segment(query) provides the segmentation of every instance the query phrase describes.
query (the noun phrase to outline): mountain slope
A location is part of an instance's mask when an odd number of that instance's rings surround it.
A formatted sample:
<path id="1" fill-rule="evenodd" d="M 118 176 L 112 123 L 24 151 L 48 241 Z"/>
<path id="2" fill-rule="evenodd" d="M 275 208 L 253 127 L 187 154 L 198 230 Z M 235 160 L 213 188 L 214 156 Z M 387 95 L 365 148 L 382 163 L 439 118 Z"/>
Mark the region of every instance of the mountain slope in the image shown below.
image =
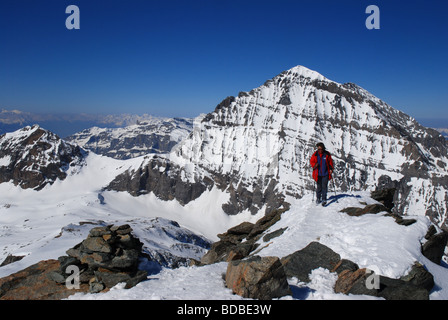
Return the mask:
<path id="1" fill-rule="evenodd" d="M 324 142 L 334 159 L 336 167 L 334 180 L 330 186 L 341 192 L 352 190 L 367 190 L 377 188 L 380 178 L 389 177 L 397 189 L 395 211 L 402 214 L 418 211 L 422 215 L 427 214 L 442 227 L 447 219 L 448 182 L 446 171 L 448 167 L 447 142 L 437 131 L 423 127 L 407 115 L 391 107 L 365 90 L 351 83 L 338 84 L 307 68 L 299 66 L 282 73 L 250 92 L 241 92 L 238 97 L 229 97 L 219 104 L 214 111 L 202 118 L 196 119 L 192 134 L 173 151 L 169 158 L 175 163 L 192 166 L 188 178 L 193 180 L 202 175 L 218 177 L 221 182 L 225 176 L 225 189 L 234 190 L 240 195 L 229 212 L 239 212 L 247 208 L 259 208 L 267 201 L 258 201 L 264 190 L 270 186 L 270 191 L 275 192 L 280 200 L 284 194 L 300 198 L 313 190 L 309 160 L 317 142 Z"/>
<path id="2" fill-rule="evenodd" d="M 105 155 L 117 159 L 126 159 L 133 158 L 145 155 L 149 153 L 168 153 L 172 148 L 176 144 L 189 134 L 192 128 L 192 121 L 188 119 L 178 118 L 171 119 L 165 118 L 153 118 L 153 119 L 138 122 L 135 124 L 121 128 L 102 128 L 94 127 L 67 137 L 66 140 L 83 148 L 101 155 Z"/>
<path id="3" fill-rule="evenodd" d="M 7 133 L 0 136 L 0 183 L 11 181 L 25 189 L 27 188 L 42 189 L 45 185 L 54 183 L 57 179 L 64 180 L 69 171 L 76 172 L 83 164 L 85 153 L 78 147 L 65 142 L 56 135 L 36 125 L 31 127 L 26 127 L 11 133 Z"/>

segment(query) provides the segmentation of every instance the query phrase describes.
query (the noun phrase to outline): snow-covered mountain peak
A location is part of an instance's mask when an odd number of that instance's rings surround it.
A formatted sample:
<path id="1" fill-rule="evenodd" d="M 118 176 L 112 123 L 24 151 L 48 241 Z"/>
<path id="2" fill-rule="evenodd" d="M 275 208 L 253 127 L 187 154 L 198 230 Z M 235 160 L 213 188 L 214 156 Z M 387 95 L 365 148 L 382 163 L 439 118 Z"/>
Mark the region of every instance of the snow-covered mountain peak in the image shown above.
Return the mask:
<path id="1" fill-rule="evenodd" d="M 78 146 L 74 146 L 66 142 L 53 133 L 44 129 L 37 125 L 32 126 L 28 126 L 14 132 L 3 134 L 0 138 L 0 182 L 6 182 L 11 181 L 15 184 L 25 188 L 41 189 L 48 183 L 52 184 L 57 179 L 65 179 L 69 170 L 82 165 L 85 152 L 81 150 Z"/>
<path id="2" fill-rule="evenodd" d="M 424 213 L 438 215 L 443 222 L 447 215 L 447 186 L 445 182 L 448 165 L 448 147 L 444 138 L 436 131 L 423 127 L 411 117 L 393 108 L 361 87 L 352 83 L 340 84 L 304 67 L 298 66 L 282 73 L 249 92 L 242 92 L 236 97 L 227 97 L 210 113 L 196 121 L 192 134 L 173 150 L 170 159 L 181 165 L 191 164 L 194 169 L 186 172 L 185 177 L 191 180 L 200 178 L 205 172 L 220 176 L 225 175 L 232 186 L 231 190 L 246 190 L 251 199 L 244 199 L 245 204 L 242 208 L 252 207 L 254 213 L 263 203 L 256 194 L 275 184 L 276 193 L 302 197 L 313 189 L 309 159 L 314 151 L 317 142 L 323 142 L 332 154 L 336 164 L 335 177 L 331 187 L 345 193 L 349 190 L 368 190 L 376 188 L 381 177 L 386 175 L 399 186 L 397 210 L 406 214 L 414 204 Z M 259 204 L 253 207 L 255 200 Z M 409 197 L 416 199 L 410 202 Z"/>
<path id="3" fill-rule="evenodd" d="M 281 74 L 280 75 L 280 76 L 284 74 L 289 75 L 301 76 L 301 77 L 320 80 L 329 80 L 316 71 L 310 69 L 304 66 L 300 65 L 298 65 L 288 70 Z"/>

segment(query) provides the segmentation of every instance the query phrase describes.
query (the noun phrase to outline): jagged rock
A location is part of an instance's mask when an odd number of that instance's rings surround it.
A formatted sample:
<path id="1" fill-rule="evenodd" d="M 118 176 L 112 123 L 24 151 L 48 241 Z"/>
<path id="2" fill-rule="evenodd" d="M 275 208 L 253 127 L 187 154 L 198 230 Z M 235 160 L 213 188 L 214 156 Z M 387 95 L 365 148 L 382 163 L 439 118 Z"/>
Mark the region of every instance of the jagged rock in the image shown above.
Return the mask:
<path id="1" fill-rule="evenodd" d="M 278 257 L 264 257 L 254 256 L 244 260 L 237 260 L 229 262 L 226 274 L 226 286 L 231 289 L 234 293 L 246 298 L 265 300 L 276 298 L 291 294 L 283 267 Z"/>
<path id="2" fill-rule="evenodd" d="M 343 271 L 347 270 L 351 271 L 355 271 L 359 269 L 359 266 L 355 263 L 347 259 L 343 259 L 339 261 L 331 271 L 334 272 L 336 272 L 339 276 Z"/>
<path id="3" fill-rule="evenodd" d="M 267 229 L 280 220 L 282 213 L 286 210 L 282 209 L 274 210 L 262 217 L 254 224 L 248 222 L 244 222 L 234 227 L 231 228 L 226 232 L 217 236 L 221 239 L 217 242 L 213 243 L 211 248 L 201 259 L 201 264 L 210 264 L 222 261 L 230 261 L 234 259 L 241 259 L 247 256 L 257 248 L 258 244 L 255 243 Z"/>
<path id="4" fill-rule="evenodd" d="M 109 190 L 129 192 L 133 197 L 152 192 L 159 198 L 166 201 L 176 199 L 183 205 L 187 204 L 191 201 L 196 199 L 205 191 L 212 188 L 213 184 L 209 179 L 204 179 L 200 181 L 191 182 L 187 182 L 182 179 L 183 173 L 182 167 L 176 165 L 160 157 L 154 156 L 149 162 L 135 170 L 125 172 L 117 176 L 105 189 Z"/>
<path id="5" fill-rule="evenodd" d="M 433 275 L 425 269 L 423 265 L 417 262 L 415 262 L 411 270 L 407 275 L 400 278 L 402 280 L 407 281 L 412 284 L 425 289 L 429 292 L 430 291 L 431 291 L 435 284 Z"/>
<path id="6" fill-rule="evenodd" d="M 382 204 L 370 204 L 372 205 L 367 205 L 363 208 L 355 207 L 348 207 L 339 211 L 345 213 L 351 216 L 360 216 L 366 214 L 375 214 L 383 212 L 388 212 L 384 215 L 394 218 L 396 223 L 404 226 L 408 226 L 413 224 L 418 220 L 412 219 L 406 219 L 396 214 L 391 212 L 392 207 L 387 207 Z M 379 194 L 382 194 L 382 192 L 387 192 L 389 191 L 379 190 Z M 381 199 L 381 196 L 378 196 L 378 199 Z"/>
<path id="7" fill-rule="evenodd" d="M 274 210 L 263 217 L 257 221 L 255 225 L 250 232 L 247 237 L 249 239 L 253 238 L 267 230 L 269 227 L 273 225 L 280 220 L 281 216 L 281 214 L 286 210 L 282 210 L 278 209 L 280 210 Z"/>
<path id="8" fill-rule="evenodd" d="M 247 257 L 254 248 L 254 244 L 250 241 L 237 245 L 228 253 L 226 261 L 228 262 L 234 260 L 239 260 L 244 258 Z"/>
<path id="9" fill-rule="evenodd" d="M 417 220 L 415 219 L 406 219 L 402 217 L 392 213 L 388 213 L 390 214 L 386 214 L 385 216 L 390 216 L 395 219 L 395 222 L 400 225 L 407 226 L 409 226 L 417 222 Z"/>
<path id="10" fill-rule="evenodd" d="M 395 205 L 394 203 L 396 190 L 397 190 L 397 186 L 398 182 L 394 181 L 388 176 L 382 174 L 378 180 L 378 185 L 375 191 L 371 192 L 371 197 L 375 200 L 381 203 L 390 211 L 392 211 Z"/>
<path id="11" fill-rule="evenodd" d="M 0 265 L 0 267 L 5 266 L 9 264 L 13 263 L 17 261 L 19 261 L 25 257 L 26 256 L 16 256 L 9 254 Z"/>
<path id="12" fill-rule="evenodd" d="M 354 270 L 346 269 L 339 274 L 334 289 L 336 293 L 352 294 L 357 295 L 368 295 L 381 297 L 387 300 L 429 300 L 429 293 L 432 289 L 434 285 L 433 277 L 420 263 L 415 263 L 410 272 L 405 276 L 399 279 L 394 279 L 379 275 L 375 275 L 372 271 L 368 271 L 366 268 Z"/>
<path id="13" fill-rule="evenodd" d="M 263 235 L 263 240 L 264 242 L 268 242 L 274 238 L 278 237 L 284 233 L 287 229 L 288 228 L 282 228 L 277 230 L 276 230 L 267 234 L 264 237 Z"/>
<path id="14" fill-rule="evenodd" d="M 324 245 L 323 245 L 318 242 L 312 242 L 304 248 L 282 258 L 281 261 L 284 267 L 287 277 L 295 277 L 299 280 L 305 282 L 310 282 L 309 273 L 313 270 L 321 267 L 332 271 L 337 265 L 341 259 L 340 255 Z"/>
<path id="15" fill-rule="evenodd" d="M 448 241 L 448 233 L 444 231 L 439 232 L 441 233 L 435 233 L 437 232 L 434 226 L 431 226 L 428 231 L 425 237 L 427 240 L 422 246 L 421 251 L 423 255 L 431 261 L 437 264 L 440 264 Z"/>
<path id="16" fill-rule="evenodd" d="M 429 291 L 422 287 L 414 285 L 410 282 L 397 279 L 393 279 L 386 277 L 380 276 L 379 283 L 380 281 L 380 288 L 378 291 L 378 296 L 385 298 L 387 300 L 429 300 Z"/>
<path id="17" fill-rule="evenodd" d="M 139 270 L 134 273 L 124 272 L 113 272 L 109 270 L 100 268 L 99 270 L 94 272 L 95 276 L 95 283 L 102 283 L 105 287 L 110 288 L 114 287 L 117 283 L 125 282 L 126 284 L 125 288 L 127 289 L 132 287 L 139 283 L 147 278 L 147 272 L 145 271 Z"/>
<path id="18" fill-rule="evenodd" d="M 376 214 L 382 212 L 389 212 L 388 208 L 381 204 L 373 204 L 369 205 L 366 205 L 364 208 L 352 207 L 345 208 L 339 211 L 346 213 L 351 216 L 360 216 L 366 214 Z"/>
<path id="19" fill-rule="evenodd" d="M 367 269 L 363 268 L 364 269 L 351 270 L 347 269 L 341 272 L 339 275 L 335 285 L 334 290 L 337 293 L 351 294 L 360 295 L 367 295 L 378 296 L 378 292 L 374 289 L 370 289 L 366 286 L 366 282 L 369 275 L 367 272 Z"/>

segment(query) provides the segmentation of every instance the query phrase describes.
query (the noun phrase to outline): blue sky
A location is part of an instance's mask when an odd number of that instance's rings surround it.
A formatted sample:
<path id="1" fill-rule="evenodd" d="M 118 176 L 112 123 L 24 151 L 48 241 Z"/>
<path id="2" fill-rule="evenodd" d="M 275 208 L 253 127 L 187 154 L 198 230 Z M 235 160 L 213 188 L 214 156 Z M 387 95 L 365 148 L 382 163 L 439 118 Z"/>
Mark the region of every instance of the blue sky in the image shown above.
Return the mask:
<path id="1" fill-rule="evenodd" d="M 0 108 L 47 113 L 147 113 L 159 116 L 193 116 L 211 111 L 225 97 L 253 89 L 283 71 L 301 64 L 341 83 L 354 82 L 398 109 L 418 119 L 435 118 L 448 121 L 448 1 L 349 0 L 341 1 L 257 0 L 195 0 L 191 1 L 115 0 L 104 1 L 90 0 L 1 0 L 0 5 Z M 380 10 L 380 30 L 368 30 L 365 26 L 366 6 L 376 4 Z M 72 3 L 80 8 L 80 30 L 67 30 L 65 8 Z"/>

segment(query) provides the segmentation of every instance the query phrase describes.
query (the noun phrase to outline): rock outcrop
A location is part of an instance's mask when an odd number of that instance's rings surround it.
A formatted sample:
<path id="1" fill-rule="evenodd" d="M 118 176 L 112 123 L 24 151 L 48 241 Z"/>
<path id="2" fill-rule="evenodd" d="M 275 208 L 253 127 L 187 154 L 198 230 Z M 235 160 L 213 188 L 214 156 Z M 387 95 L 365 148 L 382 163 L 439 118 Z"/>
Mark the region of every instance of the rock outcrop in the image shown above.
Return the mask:
<path id="1" fill-rule="evenodd" d="M 60 266 L 60 262 L 57 260 L 45 260 L 31 266 L 8 276 L 0 279 L 0 300 L 57 300 L 64 299 L 75 293 L 89 291 L 89 284 L 81 283 L 79 288 L 68 289 L 64 284 L 60 284 L 51 279 L 49 276 L 52 272 L 59 272 Z"/>
<path id="2" fill-rule="evenodd" d="M 291 254 L 281 259 L 283 266 L 288 277 L 295 277 L 299 280 L 305 282 L 310 282 L 309 275 L 313 269 L 324 268 L 332 271 L 341 260 L 340 255 L 334 252 L 334 251 L 318 242 L 312 242 L 306 246 L 306 247 Z"/>
<path id="3" fill-rule="evenodd" d="M 340 273 L 336 282 L 334 290 L 338 293 L 361 295 L 369 295 L 383 298 L 387 300 L 429 300 L 429 293 L 432 289 L 434 285 L 434 280 L 432 275 L 421 265 L 416 263 L 407 275 L 399 279 L 393 279 L 383 276 L 376 275 L 371 271 L 365 268 L 354 270 L 345 270 Z"/>
<path id="4" fill-rule="evenodd" d="M 279 209 L 271 212 L 258 220 L 255 224 L 248 222 L 244 222 L 230 229 L 226 232 L 217 236 L 221 239 L 213 244 L 211 248 L 202 258 L 200 263 L 205 264 L 210 264 L 222 261 L 228 261 L 242 259 L 257 249 L 258 245 L 256 242 L 264 235 L 270 239 L 281 234 L 285 230 L 277 230 L 268 235 L 264 234 L 270 227 L 280 220 L 282 213 L 287 209 Z"/>
<path id="5" fill-rule="evenodd" d="M 269 300 L 291 294 L 285 272 L 279 258 L 275 257 L 264 257 L 254 256 L 244 260 L 236 260 L 229 262 L 226 274 L 226 286 L 231 289 L 234 293 L 246 298 L 265 300 Z"/>
<path id="6" fill-rule="evenodd" d="M 448 233 L 444 231 L 437 232 L 436 226 L 431 225 L 425 236 L 426 243 L 422 244 L 421 250 L 423 255 L 433 262 L 437 264 L 441 264 L 442 258 L 444 254 L 447 245 L 448 239 Z"/>

